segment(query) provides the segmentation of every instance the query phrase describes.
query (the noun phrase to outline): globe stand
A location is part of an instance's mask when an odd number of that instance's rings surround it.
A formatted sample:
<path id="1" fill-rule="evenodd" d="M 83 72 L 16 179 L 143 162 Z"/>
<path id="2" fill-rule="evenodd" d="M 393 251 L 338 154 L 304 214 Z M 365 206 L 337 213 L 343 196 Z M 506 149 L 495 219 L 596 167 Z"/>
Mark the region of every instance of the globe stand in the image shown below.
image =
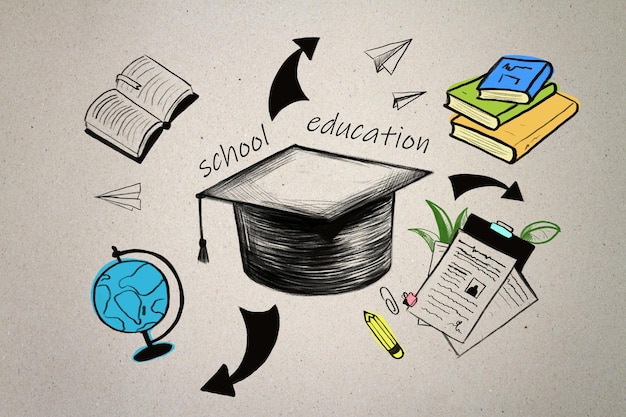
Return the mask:
<path id="1" fill-rule="evenodd" d="M 153 343 L 150 336 L 148 331 L 143 331 L 142 334 L 146 342 L 147 346 L 139 349 L 134 353 L 133 359 L 138 362 L 142 362 L 151 360 L 167 354 L 174 348 L 173 344 L 165 342 L 161 343 Z"/>
<path id="2" fill-rule="evenodd" d="M 175 279 L 178 288 L 179 300 L 178 310 L 174 319 L 170 326 L 158 337 L 152 337 L 150 334 L 150 329 L 135 332 L 131 331 L 127 333 L 132 333 L 141 332 L 147 346 L 141 348 L 134 352 L 133 359 L 137 362 L 145 362 L 165 355 L 172 351 L 174 347 L 173 343 L 164 342 L 156 343 L 170 333 L 180 320 L 182 314 L 184 302 L 184 297 L 182 285 L 180 278 L 173 265 L 164 257 L 154 252 L 140 249 L 133 249 L 120 251 L 114 246 L 112 246 L 112 256 L 117 259 L 117 264 L 132 260 L 123 260 L 121 256 L 134 253 L 146 254 L 156 258 L 164 264 L 165 264 Z M 112 325 L 102 318 L 97 306 L 95 293 L 97 284 L 103 273 L 114 267 L 107 264 L 100 272 L 94 283 L 92 290 L 92 302 L 101 320 L 110 327 L 119 331 L 125 331 Z M 163 277 L 167 282 L 167 278 L 156 266 L 152 265 Z M 169 300 L 169 290 L 167 298 Z"/>

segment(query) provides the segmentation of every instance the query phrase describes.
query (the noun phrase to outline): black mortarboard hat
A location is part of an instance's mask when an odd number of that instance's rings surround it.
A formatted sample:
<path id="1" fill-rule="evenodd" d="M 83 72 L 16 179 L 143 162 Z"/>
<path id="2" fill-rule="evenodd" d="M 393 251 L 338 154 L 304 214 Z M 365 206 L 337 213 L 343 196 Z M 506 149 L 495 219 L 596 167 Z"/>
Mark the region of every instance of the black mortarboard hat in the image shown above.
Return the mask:
<path id="1" fill-rule="evenodd" d="M 394 197 L 396 191 L 428 175 L 429 171 L 350 157 L 293 145 L 257 163 L 197 194 L 200 208 L 201 254 L 198 259 L 208 261 L 202 230 L 201 199 L 212 198 L 233 202 L 244 272 L 256 282 L 283 291 L 307 295 L 334 294 L 363 288 L 381 278 L 390 269 Z"/>

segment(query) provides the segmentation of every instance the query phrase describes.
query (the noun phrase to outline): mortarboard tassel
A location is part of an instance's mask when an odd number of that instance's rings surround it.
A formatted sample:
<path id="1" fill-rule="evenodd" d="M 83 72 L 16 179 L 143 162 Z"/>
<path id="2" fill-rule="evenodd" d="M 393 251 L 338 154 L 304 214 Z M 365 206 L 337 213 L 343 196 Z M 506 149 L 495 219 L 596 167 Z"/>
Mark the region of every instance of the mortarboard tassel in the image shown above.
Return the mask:
<path id="1" fill-rule="evenodd" d="M 202 198 L 198 197 L 199 218 L 200 232 L 200 237 L 199 244 L 200 248 L 198 256 L 198 261 L 205 263 L 209 263 L 209 260 L 207 248 L 207 243 L 203 236 L 202 215 Z"/>

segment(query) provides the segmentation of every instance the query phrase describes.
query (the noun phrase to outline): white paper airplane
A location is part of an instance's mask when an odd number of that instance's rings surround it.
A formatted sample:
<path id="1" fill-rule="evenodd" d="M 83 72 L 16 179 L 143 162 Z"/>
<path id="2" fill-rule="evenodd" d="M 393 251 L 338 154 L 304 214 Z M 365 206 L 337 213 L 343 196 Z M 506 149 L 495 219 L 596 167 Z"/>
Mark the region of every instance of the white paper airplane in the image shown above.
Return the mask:
<path id="1" fill-rule="evenodd" d="M 414 91 L 410 92 L 394 92 L 393 95 L 394 98 L 393 103 L 393 107 L 399 110 L 422 95 L 426 93 L 425 91 Z"/>
<path id="2" fill-rule="evenodd" d="M 137 183 L 132 185 L 113 190 L 94 197 L 101 199 L 119 207 L 132 211 L 134 209 L 141 210 L 141 201 L 139 198 L 141 191 L 141 183 Z"/>
<path id="3" fill-rule="evenodd" d="M 408 47 L 412 39 L 408 39 L 406 40 L 392 43 L 379 47 L 367 50 L 364 52 L 371 58 L 372 58 L 375 64 L 376 71 L 379 72 L 384 68 L 389 74 L 393 74 L 397 65 Z"/>

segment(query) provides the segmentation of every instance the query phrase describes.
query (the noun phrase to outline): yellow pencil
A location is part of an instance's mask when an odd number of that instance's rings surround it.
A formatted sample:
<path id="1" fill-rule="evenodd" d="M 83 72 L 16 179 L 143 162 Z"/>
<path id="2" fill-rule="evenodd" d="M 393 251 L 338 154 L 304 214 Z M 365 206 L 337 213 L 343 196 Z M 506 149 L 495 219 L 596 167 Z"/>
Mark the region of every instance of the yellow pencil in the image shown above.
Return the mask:
<path id="1" fill-rule="evenodd" d="M 390 329 L 384 318 L 374 313 L 364 311 L 364 319 L 373 336 L 381 346 L 387 350 L 394 358 L 399 359 L 404 356 L 404 351 L 398 343 L 394 335 Z"/>

